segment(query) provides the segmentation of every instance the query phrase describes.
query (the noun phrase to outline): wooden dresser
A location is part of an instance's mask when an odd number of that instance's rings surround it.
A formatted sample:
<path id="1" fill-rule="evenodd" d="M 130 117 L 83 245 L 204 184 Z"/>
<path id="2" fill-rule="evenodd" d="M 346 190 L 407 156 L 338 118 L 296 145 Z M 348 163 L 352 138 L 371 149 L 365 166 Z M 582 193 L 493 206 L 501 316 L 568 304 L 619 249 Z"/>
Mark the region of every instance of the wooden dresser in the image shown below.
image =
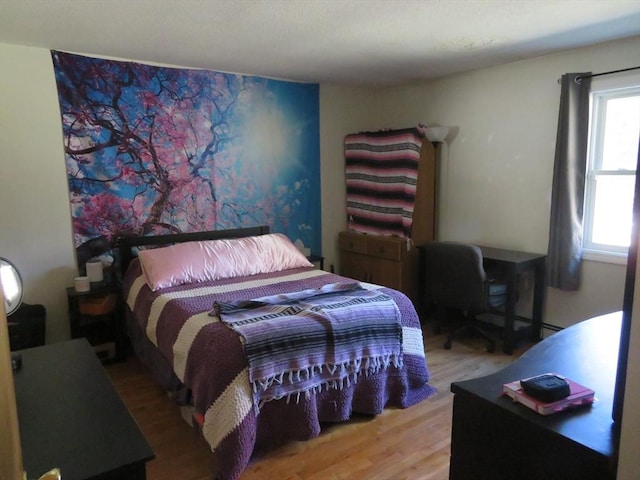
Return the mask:
<path id="1" fill-rule="evenodd" d="M 418 308 L 418 291 L 419 251 L 417 247 L 437 237 L 437 196 L 436 183 L 438 172 L 434 148 L 432 144 L 425 140 L 421 145 L 415 199 L 410 239 L 398 237 L 358 233 L 352 230 L 339 232 L 339 245 L 340 275 L 381 285 L 398 290 L 406 294 Z"/>
<path id="2" fill-rule="evenodd" d="M 406 294 L 415 304 L 417 297 L 418 269 L 418 249 L 413 246 L 408 248 L 410 244 L 406 238 L 370 235 L 347 231 L 339 233 L 339 245 L 341 268 L 341 275 L 355 279 L 381 285 L 398 290 Z"/>

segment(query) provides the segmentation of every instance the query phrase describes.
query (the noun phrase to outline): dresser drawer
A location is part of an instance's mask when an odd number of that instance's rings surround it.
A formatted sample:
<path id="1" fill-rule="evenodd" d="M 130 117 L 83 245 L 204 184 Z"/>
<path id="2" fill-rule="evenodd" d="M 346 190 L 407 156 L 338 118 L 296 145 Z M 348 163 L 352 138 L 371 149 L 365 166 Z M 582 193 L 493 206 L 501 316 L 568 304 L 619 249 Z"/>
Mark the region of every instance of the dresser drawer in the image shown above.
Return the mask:
<path id="1" fill-rule="evenodd" d="M 347 232 L 340 232 L 339 237 L 339 249 L 345 251 L 357 253 L 366 254 L 367 252 L 367 239 L 366 235 Z"/>
<path id="2" fill-rule="evenodd" d="M 373 283 L 398 290 L 406 294 L 415 303 L 417 298 L 418 268 L 417 248 L 408 249 L 408 239 L 390 236 L 370 235 L 349 231 L 344 231 L 339 233 L 338 239 L 340 264 L 339 269 L 341 275 L 360 281 Z"/>
<path id="3" fill-rule="evenodd" d="M 393 237 L 371 237 L 367 239 L 367 254 L 374 257 L 400 261 L 402 258 L 402 248 L 406 243 L 401 239 Z"/>

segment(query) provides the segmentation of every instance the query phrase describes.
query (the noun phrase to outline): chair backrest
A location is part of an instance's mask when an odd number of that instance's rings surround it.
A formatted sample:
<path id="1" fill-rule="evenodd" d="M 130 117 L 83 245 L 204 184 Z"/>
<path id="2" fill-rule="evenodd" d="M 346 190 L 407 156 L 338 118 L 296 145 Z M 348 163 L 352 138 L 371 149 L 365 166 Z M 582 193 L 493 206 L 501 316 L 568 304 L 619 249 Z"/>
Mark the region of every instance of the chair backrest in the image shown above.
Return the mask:
<path id="1" fill-rule="evenodd" d="M 458 308 L 462 310 L 479 312 L 488 310 L 487 276 L 483 266 L 483 259 L 481 249 L 474 245 L 456 242 L 434 241 L 428 243 L 422 247 L 423 259 L 422 265 L 425 285 L 425 293 L 427 301 L 449 308 Z"/>

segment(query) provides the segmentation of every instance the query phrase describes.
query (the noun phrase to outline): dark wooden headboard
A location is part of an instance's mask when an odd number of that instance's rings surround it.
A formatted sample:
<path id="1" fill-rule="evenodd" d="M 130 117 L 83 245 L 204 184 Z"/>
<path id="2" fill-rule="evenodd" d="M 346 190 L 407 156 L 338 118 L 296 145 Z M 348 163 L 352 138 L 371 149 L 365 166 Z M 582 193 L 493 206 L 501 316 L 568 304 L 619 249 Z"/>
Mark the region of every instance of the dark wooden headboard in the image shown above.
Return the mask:
<path id="1" fill-rule="evenodd" d="M 119 252 L 119 272 L 123 277 L 130 263 L 135 256 L 134 251 L 137 247 L 151 247 L 166 246 L 179 243 L 194 241 L 198 241 L 246 237 L 264 235 L 270 233 L 270 227 L 265 225 L 253 227 L 188 233 L 171 234 L 152 236 L 124 236 L 116 239 L 115 244 Z"/>

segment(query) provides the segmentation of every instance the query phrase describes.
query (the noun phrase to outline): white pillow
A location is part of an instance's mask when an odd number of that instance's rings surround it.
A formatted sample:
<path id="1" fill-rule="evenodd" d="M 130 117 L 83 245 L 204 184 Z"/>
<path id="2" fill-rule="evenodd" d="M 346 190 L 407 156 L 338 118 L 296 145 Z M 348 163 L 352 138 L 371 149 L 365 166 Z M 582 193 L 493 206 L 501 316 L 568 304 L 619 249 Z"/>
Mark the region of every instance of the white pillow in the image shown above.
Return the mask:
<path id="1" fill-rule="evenodd" d="M 139 258 L 146 282 L 153 291 L 164 288 L 193 283 L 282 271 L 287 269 L 313 266 L 285 235 L 277 233 L 251 237 L 181 243 L 161 248 L 143 250 L 139 252 Z"/>

